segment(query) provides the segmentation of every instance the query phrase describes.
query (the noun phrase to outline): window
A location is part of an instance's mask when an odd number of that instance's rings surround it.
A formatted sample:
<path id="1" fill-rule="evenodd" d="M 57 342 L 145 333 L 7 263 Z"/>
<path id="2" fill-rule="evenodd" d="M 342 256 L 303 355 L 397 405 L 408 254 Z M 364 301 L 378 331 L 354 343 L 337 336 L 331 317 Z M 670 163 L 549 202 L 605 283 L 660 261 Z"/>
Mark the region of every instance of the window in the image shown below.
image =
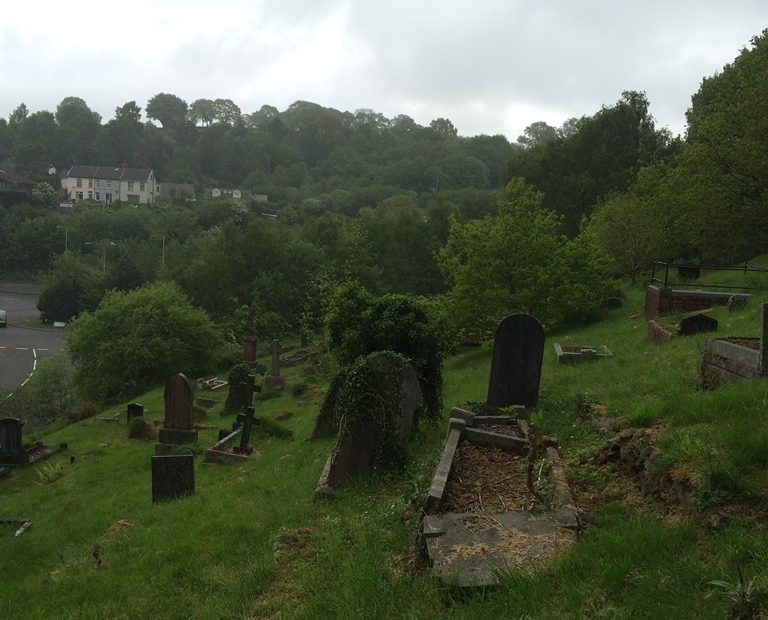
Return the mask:
<path id="1" fill-rule="evenodd" d="M 88 186 L 89 188 L 93 188 L 93 179 L 88 179 Z"/>
<path id="2" fill-rule="evenodd" d="M 221 196 L 221 191 L 218 189 L 216 188 L 212 190 L 212 195 L 213 197 L 217 197 Z"/>
<path id="3" fill-rule="evenodd" d="M 134 187 L 134 182 L 132 181 L 128 181 L 128 191 L 133 191 Z"/>
<path id="4" fill-rule="evenodd" d="M 100 192 L 96 192 L 95 194 L 95 198 L 96 200 L 100 200 Z"/>
<path id="5" fill-rule="evenodd" d="M 140 191 L 143 192 L 145 191 L 145 182 L 140 182 Z"/>
<path id="6" fill-rule="evenodd" d="M 106 181 L 106 188 L 107 190 L 111 190 L 112 188 L 112 182 L 110 181 Z"/>
<path id="7" fill-rule="evenodd" d="M 75 193 L 75 199 L 78 201 L 82 201 L 83 199 L 83 192 L 81 191 Z"/>
<path id="8" fill-rule="evenodd" d="M 95 181 L 95 185 L 93 186 L 97 189 L 100 188 L 100 180 L 96 179 Z"/>
<path id="9" fill-rule="evenodd" d="M 237 190 L 237 189 L 233 191 L 233 198 L 238 199 L 242 198 L 241 197 L 241 194 L 240 190 Z"/>
<path id="10" fill-rule="evenodd" d="M 88 193 L 88 199 L 92 199 L 93 197 L 93 193 L 94 192 L 90 191 Z"/>
<path id="11" fill-rule="evenodd" d="M 76 181 L 76 187 L 78 188 L 82 188 L 82 178 L 78 178 Z"/>

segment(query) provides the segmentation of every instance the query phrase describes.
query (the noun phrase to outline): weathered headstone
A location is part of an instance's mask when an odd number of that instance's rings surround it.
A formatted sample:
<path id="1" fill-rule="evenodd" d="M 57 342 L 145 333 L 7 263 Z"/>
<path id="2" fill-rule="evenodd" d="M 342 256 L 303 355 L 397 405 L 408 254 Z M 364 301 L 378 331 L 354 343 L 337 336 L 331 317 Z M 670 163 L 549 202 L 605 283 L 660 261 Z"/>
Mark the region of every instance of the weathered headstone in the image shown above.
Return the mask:
<path id="1" fill-rule="evenodd" d="M 697 313 L 685 317 L 680 321 L 679 334 L 683 336 L 691 335 L 714 331 L 718 330 L 718 322 L 717 320 L 702 313 Z"/>
<path id="2" fill-rule="evenodd" d="M 136 403 L 131 403 L 127 405 L 127 423 L 131 423 L 131 420 L 137 417 L 142 417 L 144 413 L 144 409 L 143 405 Z"/>
<path id="3" fill-rule="evenodd" d="M 29 461 L 29 456 L 23 446 L 22 431 L 23 422 L 15 418 L 4 418 L 0 420 L 0 464 L 5 465 L 26 465 Z"/>
<path id="4" fill-rule="evenodd" d="M 255 363 L 256 359 L 257 340 L 254 322 L 254 311 L 249 312 L 247 325 L 244 338 L 244 351 L 243 362 L 251 366 Z"/>
<path id="5" fill-rule="evenodd" d="M 502 320 L 496 329 L 494 340 L 487 403 L 502 408 L 518 404 L 532 409 L 537 404 L 544 347 L 545 334 L 542 325 L 534 318 L 525 314 L 513 314 Z"/>
<path id="6" fill-rule="evenodd" d="M 603 307 L 608 310 L 613 310 L 620 309 L 624 306 L 622 300 L 618 297 L 613 296 L 607 298 L 603 304 Z"/>
<path id="7" fill-rule="evenodd" d="M 273 376 L 280 376 L 280 354 L 283 350 L 281 343 L 277 340 L 273 340 L 270 345 L 268 350 L 271 355 L 271 361 L 270 374 Z"/>
<path id="8" fill-rule="evenodd" d="M 169 380 L 165 388 L 165 417 L 164 426 L 159 432 L 159 440 L 161 444 L 172 444 L 176 445 L 196 443 L 198 439 L 198 433 L 193 424 L 193 388 L 185 375 L 178 373 Z"/>
<path id="9" fill-rule="evenodd" d="M 152 472 L 152 502 L 158 502 L 167 501 L 192 495 L 195 491 L 194 456 L 189 450 L 182 450 L 173 454 L 151 456 Z"/>
<path id="10" fill-rule="evenodd" d="M 678 274 L 681 279 L 699 279 L 701 272 L 701 266 L 693 264 L 682 264 L 678 266 Z"/>
<path id="11" fill-rule="evenodd" d="M 735 294 L 728 298 L 727 307 L 730 313 L 731 312 L 745 309 L 747 304 L 747 297 L 744 295 Z"/>
<path id="12" fill-rule="evenodd" d="M 355 366 L 358 377 L 365 377 L 363 383 L 335 381 L 341 387 L 330 394 L 336 403 L 325 405 L 322 409 L 335 420 L 338 438 L 319 483 L 317 493 L 324 494 L 323 489 L 342 486 L 351 478 L 360 476 L 364 477 L 403 466 L 407 447 L 416 411 L 421 401 L 421 390 L 417 375 L 410 365 L 399 355 L 389 352 L 379 352 L 370 355 Z M 326 426 L 328 421 L 318 420 L 318 426 Z"/>

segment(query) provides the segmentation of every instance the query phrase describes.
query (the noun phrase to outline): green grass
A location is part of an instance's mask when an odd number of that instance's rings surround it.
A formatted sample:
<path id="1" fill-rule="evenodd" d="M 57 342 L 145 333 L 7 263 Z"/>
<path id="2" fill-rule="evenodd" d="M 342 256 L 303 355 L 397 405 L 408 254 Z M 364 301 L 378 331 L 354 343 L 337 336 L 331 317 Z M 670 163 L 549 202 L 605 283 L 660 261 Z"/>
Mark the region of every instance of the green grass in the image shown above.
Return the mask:
<path id="1" fill-rule="evenodd" d="M 258 452 L 241 465 L 203 465 L 201 449 L 216 442 L 218 427 L 229 428 L 234 416 L 220 417 L 218 405 L 197 422 L 214 428 L 201 430 L 195 468 L 196 492 L 191 498 L 160 504 L 151 503 L 151 460 L 155 439 L 129 439 L 124 405 L 99 414 L 102 419 L 120 411 L 120 424 L 92 419 L 31 437 L 52 445 L 67 441 L 70 450 L 49 459 L 50 477 L 41 465 L 20 470 L 0 481 L 0 519 L 32 519 L 33 529 L 14 539 L 14 527 L 0 526 L 1 599 L 4 618 L 462 618 L 727 618 L 742 575 L 759 593 L 767 577 L 768 539 L 758 515 L 765 512 L 768 495 L 768 380 L 754 380 L 706 391 L 696 386 L 703 337 L 678 338 L 664 343 L 650 343 L 642 315 L 643 293 L 629 289 L 623 309 L 607 313 L 602 322 L 547 337 L 539 406 L 531 417 L 538 433 L 557 436 L 573 484 L 599 490 L 616 474 L 583 461 L 610 437 L 589 427 L 588 418 L 605 415 L 632 426 L 653 427 L 658 434 L 655 468 L 685 472 L 691 483 L 691 506 L 668 517 L 664 506 L 630 507 L 617 496 L 594 514 L 576 547 L 553 563 L 534 570 L 505 573 L 497 589 L 467 596 L 434 579 L 415 550 L 418 513 L 440 453 L 445 426 L 422 425 L 412 443 L 410 467 L 403 475 L 358 482 L 334 501 L 313 501 L 311 496 L 333 441 L 307 441 L 323 394 L 323 378 L 301 367 L 287 369 L 287 393 L 256 404 L 257 415 L 269 421 L 251 440 Z M 487 343 L 445 361 L 445 409 L 486 398 L 491 349 Z M 759 299 L 751 299 L 746 310 L 731 314 L 720 308 L 710 313 L 721 322 L 718 335 L 759 335 Z M 557 366 L 552 344 L 608 346 L 614 357 L 582 366 Z M 161 387 L 138 398 L 150 423 L 164 417 Z M 707 524 L 712 511 L 727 513 L 730 525 L 714 530 Z M 263 431 L 274 425 L 293 430 L 293 436 L 279 439 Z M 293 396 L 290 385 L 305 383 L 308 389 Z M 204 394 L 224 400 L 225 392 Z"/>

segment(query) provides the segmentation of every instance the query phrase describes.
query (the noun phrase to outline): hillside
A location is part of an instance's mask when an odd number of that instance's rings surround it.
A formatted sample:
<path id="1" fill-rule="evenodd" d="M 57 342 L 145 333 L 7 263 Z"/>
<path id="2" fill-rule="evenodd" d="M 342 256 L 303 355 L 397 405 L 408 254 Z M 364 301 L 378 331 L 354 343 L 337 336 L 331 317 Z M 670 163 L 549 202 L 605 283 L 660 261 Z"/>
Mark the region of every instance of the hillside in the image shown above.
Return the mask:
<path id="1" fill-rule="evenodd" d="M 34 527 L 16 538 L 12 527 L 0 527 L 3 618 L 434 618 L 446 615 L 456 618 L 725 618 L 732 612 L 761 612 L 756 603 L 767 591 L 768 542 L 765 513 L 768 490 L 768 383 L 760 379 L 703 391 L 697 384 L 703 335 L 652 343 L 647 336 L 642 290 L 629 290 L 623 308 L 606 313 L 601 323 L 547 336 L 539 408 L 531 417 L 536 432 L 557 437 L 584 526 L 578 544 L 555 562 L 540 569 L 505 573 L 497 590 L 471 596 L 451 591 L 430 575 L 415 546 L 419 506 L 426 493 L 445 434 L 444 425 L 422 428 L 411 445 L 411 461 L 405 474 L 358 484 L 332 503 L 312 501 L 311 495 L 333 442 L 308 440 L 327 379 L 308 366 L 287 369 L 288 390 L 282 396 L 255 403 L 257 414 L 266 420 L 251 443 L 258 450 L 243 466 L 203 465 L 202 450 L 216 441 L 217 428 L 230 426 L 234 417 L 218 417 L 218 406 L 197 423 L 212 428 L 201 430 L 195 468 L 196 491 L 193 497 L 162 504 L 152 504 L 150 459 L 155 439 L 128 439 L 124 405 L 39 437 L 48 446 L 66 442 L 70 448 L 42 465 L 21 470 L 0 481 L 0 519 L 30 519 Z M 648 462 L 660 479 L 674 481 L 675 494 L 662 484 L 641 493 L 642 475 L 598 458 L 616 431 L 601 431 L 596 418 L 615 419 L 622 428 L 645 428 L 659 452 Z M 490 362 L 489 342 L 448 359 L 444 369 L 446 409 L 485 398 Z M 759 307 L 768 296 L 752 298 L 745 310 L 732 313 L 721 307 L 708 313 L 720 322 L 717 336 L 756 336 L 759 332 Z M 607 346 L 614 356 L 588 366 L 557 366 L 552 343 Z M 139 398 L 150 421 L 163 419 L 162 387 Z M 276 425 L 293 431 L 292 437 L 278 438 L 265 433 Z M 117 413 L 120 422 L 102 421 Z"/>

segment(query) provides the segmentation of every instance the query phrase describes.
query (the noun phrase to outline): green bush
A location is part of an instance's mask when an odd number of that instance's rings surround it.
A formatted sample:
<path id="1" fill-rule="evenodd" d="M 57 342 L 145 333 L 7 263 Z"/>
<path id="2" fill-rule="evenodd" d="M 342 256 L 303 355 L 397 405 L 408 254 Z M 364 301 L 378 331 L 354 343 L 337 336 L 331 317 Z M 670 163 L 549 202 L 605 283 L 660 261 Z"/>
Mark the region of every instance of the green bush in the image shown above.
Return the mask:
<path id="1" fill-rule="evenodd" d="M 135 417 L 128 423 L 128 437 L 132 439 L 147 439 L 153 436 L 152 429 L 148 421 L 141 417 Z"/>
<path id="2" fill-rule="evenodd" d="M 331 299 L 326 317 L 326 327 L 329 348 L 343 366 L 352 365 L 359 357 L 379 351 L 392 351 L 403 355 L 411 364 L 416 372 L 421 386 L 425 412 L 428 418 L 439 418 L 442 407 L 442 369 L 444 346 L 437 323 L 429 314 L 426 301 L 409 295 L 395 294 L 374 297 L 357 283 L 346 283 L 338 288 Z"/>

